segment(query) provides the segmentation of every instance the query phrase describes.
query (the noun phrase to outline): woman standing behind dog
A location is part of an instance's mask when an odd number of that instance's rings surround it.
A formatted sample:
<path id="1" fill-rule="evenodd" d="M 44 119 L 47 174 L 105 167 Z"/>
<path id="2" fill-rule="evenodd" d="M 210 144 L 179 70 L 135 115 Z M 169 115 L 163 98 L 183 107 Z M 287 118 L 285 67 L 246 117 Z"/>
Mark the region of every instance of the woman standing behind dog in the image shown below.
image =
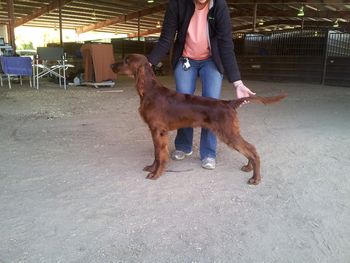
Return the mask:
<path id="1" fill-rule="evenodd" d="M 173 44 L 172 66 L 173 64 L 177 92 L 187 94 L 194 94 L 196 87 L 196 82 L 198 76 L 202 85 L 202 96 L 218 99 L 221 94 L 223 75 L 224 72 L 230 82 L 236 90 L 236 94 L 238 98 L 251 96 L 255 94 L 243 84 L 235 57 L 232 36 L 232 28 L 229 10 L 225 0 L 170 0 L 164 18 L 162 31 L 158 42 L 156 46 L 152 51 L 148 58 L 151 65 L 156 65 L 169 51 Z M 204 128 L 201 130 L 200 147 L 200 157 L 202 161 L 202 167 L 208 169 L 215 169 L 216 163 L 216 156 L 217 140 L 215 135 L 210 131 Z M 175 141 L 175 146 L 176 150 L 171 154 L 172 159 L 181 160 L 192 154 L 193 128 L 184 128 L 177 130 Z M 174 43 L 175 34 L 176 38 Z"/>

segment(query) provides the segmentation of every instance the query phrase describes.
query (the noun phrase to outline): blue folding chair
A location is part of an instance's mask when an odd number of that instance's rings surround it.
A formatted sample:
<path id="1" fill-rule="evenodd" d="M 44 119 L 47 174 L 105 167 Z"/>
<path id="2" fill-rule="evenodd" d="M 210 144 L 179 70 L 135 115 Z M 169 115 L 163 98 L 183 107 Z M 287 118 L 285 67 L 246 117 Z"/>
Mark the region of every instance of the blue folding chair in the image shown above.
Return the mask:
<path id="1" fill-rule="evenodd" d="M 11 77 L 19 77 L 21 86 L 23 84 L 22 81 L 22 76 L 28 76 L 29 78 L 30 83 L 30 87 L 32 87 L 32 81 L 31 81 L 33 70 L 32 65 L 32 61 L 30 57 L 17 57 L 5 56 L 1 56 L 0 58 L 3 75 L 6 75 L 8 80 L 9 89 L 11 89 Z M 1 86 L 3 86 L 2 76 L 1 78 Z"/>

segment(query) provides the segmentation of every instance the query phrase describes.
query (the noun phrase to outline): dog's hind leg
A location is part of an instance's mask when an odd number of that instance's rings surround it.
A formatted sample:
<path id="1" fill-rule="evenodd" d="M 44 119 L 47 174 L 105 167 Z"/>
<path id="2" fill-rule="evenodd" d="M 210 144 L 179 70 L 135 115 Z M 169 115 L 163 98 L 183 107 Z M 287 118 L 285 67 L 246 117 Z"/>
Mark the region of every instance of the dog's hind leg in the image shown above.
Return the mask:
<path id="1" fill-rule="evenodd" d="M 169 157 L 168 148 L 168 132 L 157 129 L 151 129 L 152 136 L 154 147 L 154 154 L 155 159 L 152 165 L 148 166 L 147 166 L 143 169 L 150 172 L 147 176 L 146 178 L 155 180 L 156 179 L 162 174 L 164 170 Z"/>
<path id="2" fill-rule="evenodd" d="M 154 162 L 150 165 L 144 167 L 143 170 L 144 171 L 150 172 L 154 172 L 156 168 L 156 160 L 154 160 Z"/>
<path id="3" fill-rule="evenodd" d="M 249 172 L 253 170 L 253 166 L 251 161 L 249 160 L 248 159 L 248 164 L 241 167 L 241 170 L 245 172 Z"/>
<path id="4" fill-rule="evenodd" d="M 261 180 L 260 169 L 260 158 L 254 146 L 245 141 L 242 137 L 238 138 L 237 137 L 237 142 L 235 145 L 235 149 L 244 155 L 248 160 L 248 164 L 242 167 L 242 170 L 247 172 L 253 170 L 253 175 L 248 181 L 249 184 L 253 184 L 255 185 L 259 184 Z"/>
<path id="5" fill-rule="evenodd" d="M 260 183 L 261 179 L 260 170 L 260 158 L 254 146 L 245 141 L 240 135 L 241 134 L 236 134 L 233 136 L 224 136 L 226 137 L 222 139 L 227 145 L 233 148 L 245 156 L 248 160 L 248 164 L 242 167 L 242 170 L 248 172 L 252 170 L 253 170 L 253 176 L 249 179 L 248 183 L 256 185 Z"/>

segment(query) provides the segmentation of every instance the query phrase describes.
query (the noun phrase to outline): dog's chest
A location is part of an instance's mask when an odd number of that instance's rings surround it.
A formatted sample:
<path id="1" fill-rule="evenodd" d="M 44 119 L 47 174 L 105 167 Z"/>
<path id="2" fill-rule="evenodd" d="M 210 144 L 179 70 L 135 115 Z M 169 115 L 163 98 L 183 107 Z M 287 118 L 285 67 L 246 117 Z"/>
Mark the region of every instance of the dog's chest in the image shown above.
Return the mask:
<path id="1" fill-rule="evenodd" d="M 143 119 L 144 121 L 148 123 L 151 119 L 156 119 L 160 117 L 161 113 L 159 110 L 159 109 L 154 102 L 147 102 L 141 101 L 140 105 L 139 106 L 139 113 Z"/>

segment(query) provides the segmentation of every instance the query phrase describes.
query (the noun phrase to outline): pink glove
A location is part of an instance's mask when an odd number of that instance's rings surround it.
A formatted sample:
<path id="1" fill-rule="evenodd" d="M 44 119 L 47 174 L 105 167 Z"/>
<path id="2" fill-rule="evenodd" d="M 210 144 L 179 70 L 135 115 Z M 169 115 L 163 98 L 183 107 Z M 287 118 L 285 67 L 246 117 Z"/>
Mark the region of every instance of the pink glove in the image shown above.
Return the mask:
<path id="1" fill-rule="evenodd" d="M 233 82 L 233 85 L 236 89 L 236 95 L 238 99 L 244 97 L 248 97 L 252 95 L 254 95 L 257 93 L 252 92 L 250 89 L 245 86 L 241 80 Z"/>

